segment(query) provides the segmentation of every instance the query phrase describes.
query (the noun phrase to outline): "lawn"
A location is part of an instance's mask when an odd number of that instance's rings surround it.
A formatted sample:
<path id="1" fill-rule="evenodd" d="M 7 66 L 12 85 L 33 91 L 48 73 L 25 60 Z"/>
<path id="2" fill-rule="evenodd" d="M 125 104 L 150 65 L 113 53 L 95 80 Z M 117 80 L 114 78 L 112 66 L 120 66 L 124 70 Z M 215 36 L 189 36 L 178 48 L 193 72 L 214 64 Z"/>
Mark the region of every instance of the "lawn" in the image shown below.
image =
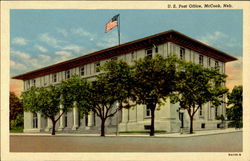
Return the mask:
<path id="1" fill-rule="evenodd" d="M 143 131 L 121 131 L 118 133 L 145 133 L 149 134 L 151 132 L 149 130 L 145 130 Z M 155 130 L 155 133 L 165 133 L 168 131 L 162 130 Z"/>

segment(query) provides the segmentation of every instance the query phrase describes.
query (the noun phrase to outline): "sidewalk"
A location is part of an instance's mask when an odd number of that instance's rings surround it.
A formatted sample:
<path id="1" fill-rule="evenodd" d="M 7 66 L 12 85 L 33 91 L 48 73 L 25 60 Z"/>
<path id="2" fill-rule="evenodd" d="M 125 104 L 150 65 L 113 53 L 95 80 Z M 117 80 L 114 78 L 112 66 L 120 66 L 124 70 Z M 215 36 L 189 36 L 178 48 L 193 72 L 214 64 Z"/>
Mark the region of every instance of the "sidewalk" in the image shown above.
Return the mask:
<path id="1" fill-rule="evenodd" d="M 209 135 L 213 135 L 227 133 L 238 132 L 242 132 L 242 129 L 228 128 L 226 129 L 211 130 L 201 131 L 194 131 L 194 133 L 193 134 L 185 133 L 182 134 L 178 133 L 174 133 L 160 134 L 156 133 L 154 137 L 167 137 L 169 138 L 174 137 L 172 138 L 181 137 L 191 137 Z M 53 136 L 49 133 L 10 133 L 11 136 L 16 136 L 20 135 L 25 136 Z M 84 134 L 66 133 L 56 133 L 55 137 L 56 136 L 100 136 L 100 134 Z M 148 134 L 131 134 L 121 133 L 123 134 L 119 134 L 119 136 L 134 137 L 147 137 L 150 135 Z M 106 136 L 116 136 L 116 134 L 106 134 Z"/>

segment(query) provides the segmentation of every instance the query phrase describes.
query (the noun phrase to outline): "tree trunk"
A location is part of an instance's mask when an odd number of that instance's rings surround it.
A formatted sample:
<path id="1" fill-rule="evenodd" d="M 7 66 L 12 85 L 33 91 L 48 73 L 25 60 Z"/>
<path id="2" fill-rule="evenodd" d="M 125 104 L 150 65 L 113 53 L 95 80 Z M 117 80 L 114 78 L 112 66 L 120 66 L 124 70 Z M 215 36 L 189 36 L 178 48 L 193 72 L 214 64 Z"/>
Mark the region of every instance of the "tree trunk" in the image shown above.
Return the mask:
<path id="1" fill-rule="evenodd" d="M 52 120 L 52 131 L 51 135 L 55 135 L 55 131 L 56 121 L 54 120 Z"/>
<path id="2" fill-rule="evenodd" d="M 193 116 L 190 116 L 190 134 L 194 133 L 193 132 Z"/>
<path id="3" fill-rule="evenodd" d="M 101 119 L 101 136 L 105 136 L 105 119 Z"/>
<path id="4" fill-rule="evenodd" d="M 154 136 L 155 131 L 154 126 L 155 112 L 155 105 L 151 104 L 153 105 L 149 105 L 152 107 L 150 107 L 151 111 L 151 121 L 150 132 L 150 136 Z"/>

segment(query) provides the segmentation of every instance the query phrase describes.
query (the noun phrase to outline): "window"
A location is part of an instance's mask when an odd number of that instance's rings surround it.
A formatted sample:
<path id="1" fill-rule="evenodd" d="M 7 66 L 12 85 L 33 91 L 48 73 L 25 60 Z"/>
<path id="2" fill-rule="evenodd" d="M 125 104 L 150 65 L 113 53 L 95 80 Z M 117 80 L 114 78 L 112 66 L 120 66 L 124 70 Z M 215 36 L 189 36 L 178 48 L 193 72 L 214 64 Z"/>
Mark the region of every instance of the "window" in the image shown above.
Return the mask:
<path id="1" fill-rule="evenodd" d="M 78 112 L 78 126 L 81 126 L 81 121 L 80 112 Z"/>
<path id="2" fill-rule="evenodd" d="M 64 116 L 65 122 L 64 121 L 65 125 L 64 127 L 67 127 L 68 123 L 67 125 L 68 120 L 67 113 L 66 111 Z"/>
<path id="3" fill-rule="evenodd" d="M 152 49 L 153 48 L 149 49 L 146 49 L 145 52 L 146 52 L 146 56 L 152 58 L 152 53 L 153 55 Z"/>
<path id="4" fill-rule="evenodd" d="M 47 76 L 45 76 L 43 77 L 44 85 L 45 87 L 47 84 L 47 82 L 45 81 L 47 81 L 45 77 Z"/>
<path id="5" fill-rule="evenodd" d="M 100 67 L 100 62 L 96 62 L 98 63 L 95 63 L 95 70 L 96 72 L 100 72 L 100 69 L 97 67 Z"/>
<path id="6" fill-rule="evenodd" d="M 210 68 L 211 64 L 211 58 L 208 58 L 208 65 Z"/>
<path id="7" fill-rule="evenodd" d="M 36 80 L 34 78 L 32 81 L 32 86 L 36 87 Z"/>
<path id="8" fill-rule="evenodd" d="M 158 53 L 158 48 L 159 47 L 155 46 L 155 53 Z"/>
<path id="9" fill-rule="evenodd" d="M 199 64 L 203 66 L 203 55 L 199 55 Z"/>
<path id="10" fill-rule="evenodd" d="M 117 61 L 119 59 L 117 57 L 113 57 L 112 59 L 111 57 L 111 61 Z"/>
<path id="11" fill-rule="evenodd" d="M 30 80 L 27 80 L 27 89 L 31 88 L 30 87 Z"/>
<path id="12" fill-rule="evenodd" d="M 52 80 L 53 82 L 57 82 L 57 74 L 53 74 L 52 76 Z"/>
<path id="13" fill-rule="evenodd" d="M 180 59 L 185 59 L 185 49 L 184 48 L 180 48 Z"/>
<path id="14" fill-rule="evenodd" d="M 88 126 L 88 114 L 85 114 L 85 126 Z"/>
<path id="15" fill-rule="evenodd" d="M 202 106 L 200 106 L 199 115 L 202 116 L 203 115 L 203 111 Z"/>
<path id="16" fill-rule="evenodd" d="M 97 125 L 96 124 L 96 115 L 95 117 L 96 113 L 94 111 L 93 116 L 93 126 Z"/>
<path id="17" fill-rule="evenodd" d="M 80 67 L 80 76 L 84 76 L 85 72 L 84 71 L 84 67 Z"/>
<path id="18" fill-rule="evenodd" d="M 35 113 L 33 113 L 33 128 L 38 128 L 38 121 L 37 114 Z"/>
<path id="19" fill-rule="evenodd" d="M 219 116 L 218 115 L 218 107 L 215 107 L 215 117 Z"/>
<path id="20" fill-rule="evenodd" d="M 135 60 L 136 59 L 135 56 L 134 50 L 131 54 L 131 60 Z"/>
<path id="21" fill-rule="evenodd" d="M 215 61 L 215 67 L 219 67 L 219 62 L 217 61 Z"/>
<path id="22" fill-rule="evenodd" d="M 147 104 L 146 107 L 146 117 L 150 117 L 151 115 L 151 111 L 149 106 Z"/>
<path id="23" fill-rule="evenodd" d="M 70 77 L 70 70 L 66 70 L 68 71 L 65 71 L 65 79 L 69 79 Z"/>

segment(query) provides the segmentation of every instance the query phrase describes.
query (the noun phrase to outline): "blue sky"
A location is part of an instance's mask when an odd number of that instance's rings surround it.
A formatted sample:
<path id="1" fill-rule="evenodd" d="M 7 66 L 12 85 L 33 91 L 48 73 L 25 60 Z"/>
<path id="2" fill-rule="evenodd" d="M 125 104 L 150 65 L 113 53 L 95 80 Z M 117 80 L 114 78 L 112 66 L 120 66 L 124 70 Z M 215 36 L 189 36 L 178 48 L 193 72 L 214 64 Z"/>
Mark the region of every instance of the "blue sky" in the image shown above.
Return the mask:
<path id="1" fill-rule="evenodd" d="M 10 15 L 10 42 L 11 76 L 23 73 L 59 62 L 87 54 L 91 52 L 117 45 L 118 41 L 117 34 L 117 27 L 107 33 L 104 33 L 106 23 L 116 14 L 120 13 L 121 33 L 121 43 L 123 43 L 173 29 L 210 45 L 218 49 L 240 58 L 242 57 L 242 10 L 11 10 Z"/>

